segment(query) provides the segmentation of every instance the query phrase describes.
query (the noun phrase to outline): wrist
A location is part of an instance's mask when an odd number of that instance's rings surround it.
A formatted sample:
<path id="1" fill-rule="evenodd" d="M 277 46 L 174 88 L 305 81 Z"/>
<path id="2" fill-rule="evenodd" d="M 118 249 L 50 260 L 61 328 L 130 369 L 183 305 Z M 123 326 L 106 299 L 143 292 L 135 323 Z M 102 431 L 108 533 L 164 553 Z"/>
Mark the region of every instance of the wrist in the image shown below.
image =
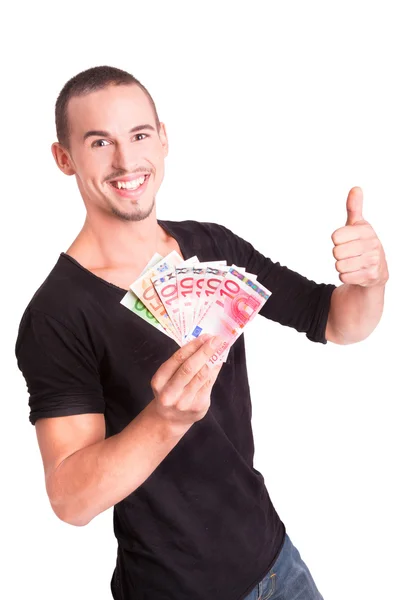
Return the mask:
<path id="1" fill-rule="evenodd" d="M 151 422 L 152 428 L 157 430 L 160 436 L 163 440 L 176 438 L 179 439 L 190 429 L 193 423 L 186 423 L 175 420 L 177 419 L 172 419 L 162 414 L 158 408 L 156 399 L 153 399 L 144 410 L 148 416 Z"/>

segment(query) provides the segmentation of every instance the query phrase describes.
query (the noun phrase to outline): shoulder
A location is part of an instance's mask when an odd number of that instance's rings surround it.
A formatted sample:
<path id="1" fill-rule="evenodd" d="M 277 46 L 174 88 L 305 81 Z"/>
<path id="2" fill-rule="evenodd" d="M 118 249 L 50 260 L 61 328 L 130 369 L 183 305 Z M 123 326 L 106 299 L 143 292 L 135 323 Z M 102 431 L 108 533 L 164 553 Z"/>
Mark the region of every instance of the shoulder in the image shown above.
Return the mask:
<path id="1" fill-rule="evenodd" d="M 57 261 L 52 269 L 33 295 L 29 302 L 28 307 L 40 309 L 47 307 L 49 303 L 56 301 L 59 297 L 69 296 L 74 293 L 75 287 L 76 273 L 74 267 L 66 254 L 61 253 Z"/>
<path id="2" fill-rule="evenodd" d="M 62 253 L 48 275 L 35 292 L 29 301 L 22 315 L 19 329 L 20 331 L 30 323 L 36 317 L 41 319 L 46 318 L 57 322 L 72 331 L 81 329 L 81 317 L 93 301 L 93 295 L 87 287 L 85 280 L 85 276 L 77 266 L 72 262 L 68 256 Z"/>
<path id="3" fill-rule="evenodd" d="M 164 220 L 159 220 L 159 223 L 163 226 L 172 231 L 183 236 L 195 233 L 211 238 L 217 234 L 221 234 L 225 235 L 227 232 L 233 235 L 228 229 L 219 223 L 211 222 L 206 222 L 191 220 L 178 221 Z"/>
<path id="4" fill-rule="evenodd" d="M 185 243 L 190 244 L 194 251 L 204 254 L 209 254 L 213 256 L 217 253 L 225 252 L 230 256 L 232 252 L 236 253 L 238 247 L 247 243 L 225 226 L 219 223 L 195 221 L 194 220 L 176 221 L 159 220 L 159 223 L 168 230 L 171 234 L 176 236 Z"/>

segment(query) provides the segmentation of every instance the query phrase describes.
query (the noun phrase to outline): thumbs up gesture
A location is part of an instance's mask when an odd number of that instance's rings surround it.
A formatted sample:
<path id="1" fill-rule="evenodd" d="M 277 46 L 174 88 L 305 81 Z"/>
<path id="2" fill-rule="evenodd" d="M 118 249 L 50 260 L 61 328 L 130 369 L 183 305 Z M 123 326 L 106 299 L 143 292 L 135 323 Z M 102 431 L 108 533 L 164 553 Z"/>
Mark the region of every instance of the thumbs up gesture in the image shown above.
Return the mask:
<path id="1" fill-rule="evenodd" d="M 385 254 L 381 243 L 372 227 L 363 217 L 363 194 L 361 188 L 353 187 L 350 191 L 347 198 L 347 218 L 346 225 L 336 230 L 332 235 L 332 240 L 334 244 L 333 253 L 336 260 L 336 269 L 340 273 L 339 279 L 344 283 L 369 287 L 385 284 L 389 277 Z"/>

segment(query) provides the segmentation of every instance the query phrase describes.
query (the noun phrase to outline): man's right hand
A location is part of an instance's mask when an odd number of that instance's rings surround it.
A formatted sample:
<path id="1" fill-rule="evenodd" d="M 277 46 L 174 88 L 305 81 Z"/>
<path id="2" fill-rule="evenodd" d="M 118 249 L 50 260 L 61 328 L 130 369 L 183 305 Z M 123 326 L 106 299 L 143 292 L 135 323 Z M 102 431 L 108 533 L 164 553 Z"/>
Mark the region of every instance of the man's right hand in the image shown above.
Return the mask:
<path id="1" fill-rule="evenodd" d="M 168 360 L 161 365 L 151 380 L 151 386 L 154 393 L 154 407 L 158 415 L 173 425 L 180 426 L 187 429 L 197 421 L 201 420 L 209 410 L 211 389 L 218 375 L 223 363 L 210 367 L 208 363 L 209 359 L 221 343 L 220 339 L 204 334 L 176 351 Z"/>

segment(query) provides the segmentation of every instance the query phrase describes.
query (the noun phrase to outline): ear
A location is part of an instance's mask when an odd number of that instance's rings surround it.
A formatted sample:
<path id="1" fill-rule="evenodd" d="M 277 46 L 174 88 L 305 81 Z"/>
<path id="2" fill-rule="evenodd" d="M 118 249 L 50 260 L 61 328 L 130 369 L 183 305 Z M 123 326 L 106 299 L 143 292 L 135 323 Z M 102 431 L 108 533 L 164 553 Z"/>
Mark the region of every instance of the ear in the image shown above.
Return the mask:
<path id="1" fill-rule="evenodd" d="M 54 158 L 57 165 L 62 172 L 67 175 L 75 175 L 75 170 L 71 158 L 67 150 L 60 144 L 60 143 L 56 142 L 52 144 L 51 149 Z"/>
<path id="2" fill-rule="evenodd" d="M 169 148 L 168 144 L 168 140 L 164 123 L 160 122 L 160 126 L 159 137 L 164 150 L 164 156 L 167 157 Z"/>

